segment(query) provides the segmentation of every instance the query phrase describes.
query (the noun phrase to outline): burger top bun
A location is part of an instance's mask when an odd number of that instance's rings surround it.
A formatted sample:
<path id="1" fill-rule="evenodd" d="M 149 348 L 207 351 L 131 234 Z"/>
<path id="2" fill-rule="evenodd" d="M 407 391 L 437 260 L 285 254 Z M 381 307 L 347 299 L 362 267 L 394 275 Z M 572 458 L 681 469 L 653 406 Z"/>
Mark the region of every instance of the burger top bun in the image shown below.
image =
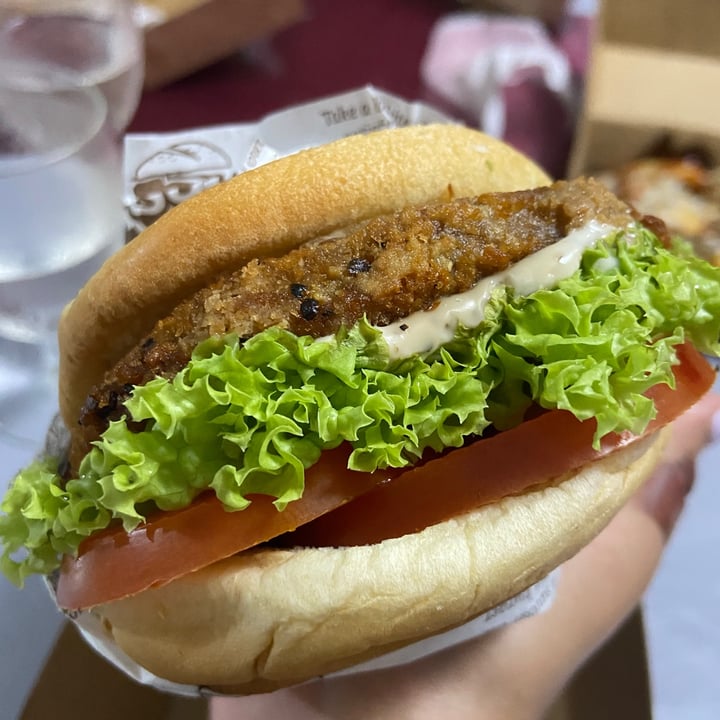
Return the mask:
<path id="1" fill-rule="evenodd" d="M 219 271 L 238 268 L 256 257 L 281 254 L 305 241 L 347 225 L 414 204 L 493 191 L 510 191 L 548 184 L 548 177 L 528 159 L 496 139 L 458 125 L 427 125 L 380 131 L 365 135 L 353 136 L 272 162 L 205 191 L 174 208 L 111 258 L 68 305 L 60 321 L 60 409 L 67 426 L 74 424 L 88 392 L 124 354 L 183 298 L 209 282 Z"/>
<path id="2" fill-rule="evenodd" d="M 463 623 L 524 590 L 587 544 L 606 524 L 652 470 L 664 445 L 662 435 L 654 434 L 535 491 L 508 498 L 458 518 L 428 527 L 423 531 L 370 546 L 284 550 L 262 549 L 237 555 L 158 588 L 96 608 L 118 645 L 152 673 L 177 682 L 205 685 L 220 693 L 264 692 L 338 670 Z"/>

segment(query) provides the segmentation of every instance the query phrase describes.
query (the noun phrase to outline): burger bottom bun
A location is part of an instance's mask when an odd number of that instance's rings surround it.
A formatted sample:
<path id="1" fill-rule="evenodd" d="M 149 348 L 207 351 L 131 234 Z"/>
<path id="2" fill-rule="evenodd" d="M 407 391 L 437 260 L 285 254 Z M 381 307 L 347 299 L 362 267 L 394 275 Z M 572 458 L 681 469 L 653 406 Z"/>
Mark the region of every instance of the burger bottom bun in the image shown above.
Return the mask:
<path id="1" fill-rule="evenodd" d="M 656 433 L 535 491 L 512 497 L 413 534 L 370 546 L 282 550 L 264 548 L 234 556 L 160 587 L 96 608 L 119 646 L 135 661 L 158 676 L 180 683 L 208 686 L 219 693 L 238 694 L 265 692 L 339 670 L 459 625 L 488 610 L 532 585 L 587 544 L 607 523 L 653 470 L 664 444 Z"/>

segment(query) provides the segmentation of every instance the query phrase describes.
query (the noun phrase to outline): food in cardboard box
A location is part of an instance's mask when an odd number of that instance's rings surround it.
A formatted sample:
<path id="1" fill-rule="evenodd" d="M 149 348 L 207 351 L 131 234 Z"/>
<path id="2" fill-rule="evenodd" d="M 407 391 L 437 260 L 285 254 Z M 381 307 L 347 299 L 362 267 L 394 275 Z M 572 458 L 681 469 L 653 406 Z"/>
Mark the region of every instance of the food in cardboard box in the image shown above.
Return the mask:
<path id="1" fill-rule="evenodd" d="M 711 386 L 714 374 L 695 348 L 716 354 L 720 332 L 720 272 L 693 256 L 681 257 L 668 250 L 627 206 L 592 180 L 552 184 L 532 162 L 496 140 L 457 125 L 411 127 L 354 136 L 261 166 L 187 200 L 159 219 L 105 265 L 68 308 L 60 326 L 62 415 L 73 436 L 73 453 L 37 463 L 18 475 L 4 502 L 0 528 L 4 571 L 18 580 L 32 572 L 59 573 L 57 599 L 63 608 L 92 608 L 128 655 L 160 677 L 226 692 L 262 692 L 330 672 L 458 625 L 530 586 L 586 543 L 604 526 L 653 467 L 661 448 L 660 430 Z M 676 297 L 679 286 L 696 288 L 693 296 Z"/>
<path id="2" fill-rule="evenodd" d="M 720 266 L 720 168 L 710 169 L 707 164 L 691 155 L 675 157 L 650 157 L 634 160 L 613 171 L 603 173 L 599 177 L 609 188 L 633 205 L 639 212 L 657 217 L 664 221 L 670 232 L 690 242 L 697 254 Z"/>

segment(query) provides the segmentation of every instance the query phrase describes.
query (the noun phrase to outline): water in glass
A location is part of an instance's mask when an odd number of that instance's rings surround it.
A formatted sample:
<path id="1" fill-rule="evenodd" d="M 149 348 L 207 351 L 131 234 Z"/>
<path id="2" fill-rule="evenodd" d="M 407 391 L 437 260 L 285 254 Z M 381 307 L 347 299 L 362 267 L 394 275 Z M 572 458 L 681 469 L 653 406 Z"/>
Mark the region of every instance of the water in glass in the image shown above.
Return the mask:
<path id="1" fill-rule="evenodd" d="M 62 70 L 70 86 L 97 86 L 107 99 L 112 125 L 118 133 L 124 131 L 137 108 L 143 77 L 143 51 L 141 31 L 133 21 L 130 1 L 122 0 L 44 0 L 14 9 L 0 9 L 0 67 L 9 68 L 8 63 L 26 62 L 39 63 L 36 67 Z M 56 73 L 50 76 L 44 73 L 26 74 L 23 81 L 40 88 L 51 77 L 56 81 L 64 75 Z"/>
<path id="2" fill-rule="evenodd" d="M 0 224 L 0 336 L 23 342 L 42 342 L 53 335 L 62 308 L 108 256 L 123 244 L 121 197 L 120 151 L 113 134 L 106 122 L 104 101 L 97 91 L 84 89 L 36 92 L 0 86 L 0 216 L 4 220 Z"/>

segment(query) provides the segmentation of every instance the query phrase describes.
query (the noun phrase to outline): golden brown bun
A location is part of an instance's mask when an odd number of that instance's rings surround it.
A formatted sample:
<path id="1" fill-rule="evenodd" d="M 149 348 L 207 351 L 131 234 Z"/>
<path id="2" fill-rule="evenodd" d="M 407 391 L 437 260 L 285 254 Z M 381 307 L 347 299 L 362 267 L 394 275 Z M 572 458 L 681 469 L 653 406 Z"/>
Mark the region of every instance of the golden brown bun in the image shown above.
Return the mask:
<path id="1" fill-rule="evenodd" d="M 544 173 L 526 158 L 499 141 L 478 132 L 457 125 L 434 125 L 388 130 L 345 139 L 270 163 L 208 190 L 174 208 L 109 260 L 69 305 L 60 321 L 60 409 L 68 428 L 74 425 L 90 388 L 174 306 L 222 270 L 240 267 L 255 257 L 281 254 L 309 239 L 341 227 L 412 204 L 424 203 L 448 197 L 449 187 L 454 196 L 468 196 L 490 191 L 508 191 L 533 187 L 550 182 Z"/>
<path id="2" fill-rule="evenodd" d="M 168 585 L 96 609 L 109 624 L 116 642 L 136 661 L 157 675 L 177 682 L 212 686 L 215 691 L 240 694 L 269 691 L 361 662 L 385 652 L 457 626 L 524 590 L 578 551 L 596 535 L 651 472 L 664 445 L 656 434 L 618 451 L 545 488 L 507 499 L 415 534 L 364 547 L 285 550 L 265 549 L 244 553 L 177 580 Z"/>

